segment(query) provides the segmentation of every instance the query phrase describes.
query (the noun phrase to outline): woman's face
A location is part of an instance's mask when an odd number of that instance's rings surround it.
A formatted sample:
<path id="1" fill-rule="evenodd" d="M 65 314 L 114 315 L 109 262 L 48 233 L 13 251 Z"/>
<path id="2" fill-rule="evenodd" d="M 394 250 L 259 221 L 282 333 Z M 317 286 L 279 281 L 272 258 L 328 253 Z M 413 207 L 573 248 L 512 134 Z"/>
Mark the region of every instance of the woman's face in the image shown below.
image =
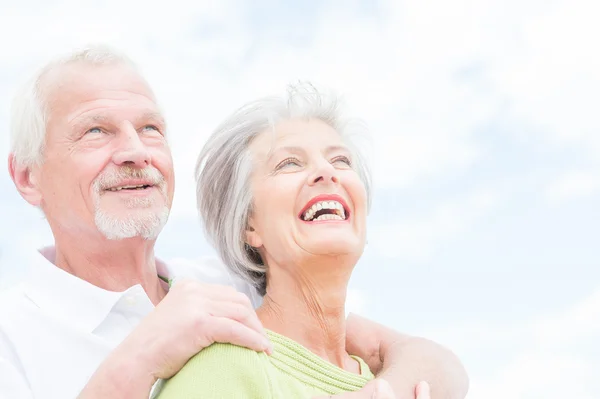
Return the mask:
<path id="1" fill-rule="evenodd" d="M 295 265 L 308 257 L 321 256 L 348 256 L 356 262 L 364 250 L 366 227 L 367 195 L 364 185 L 352 166 L 352 156 L 337 131 L 320 120 L 291 119 L 277 124 L 274 136 L 270 131 L 258 135 L 250 146 L 253 162 L 251 185 L 253 197 L 253 209 L 249 220 L 248 243 L 259 250 L 266 264 L 273 262 L 279 265 Z"/>

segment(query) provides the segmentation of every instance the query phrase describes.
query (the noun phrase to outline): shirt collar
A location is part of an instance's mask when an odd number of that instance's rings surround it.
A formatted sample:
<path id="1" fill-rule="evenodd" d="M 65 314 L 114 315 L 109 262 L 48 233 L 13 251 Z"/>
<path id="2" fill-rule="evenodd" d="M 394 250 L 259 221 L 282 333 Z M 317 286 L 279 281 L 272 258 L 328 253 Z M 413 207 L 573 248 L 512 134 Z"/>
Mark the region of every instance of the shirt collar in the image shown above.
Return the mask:
<path id="1" fill-rule="evenodd" d="M 57 317 L 77 326 L 82 329 L 91 332 L 104 321 L 112 309 L 123 296 L 133 291 L 146 295 L 141 285 L 135 285 L 122 292 L 109 291 L 96 286 L 61 269 L 53 264 L 53 247 L 47 247 L 35 252 L 29 275 L 25 282 L 25 293 L 37 306 Z M 165 264 L 160 262 L 163 273 L 170 275 Z"/>
<path id="2" fill-rule="evenodd" d="M 24 290 L 29 299 L 39 307 L 52 314 L 80 327 L 85 330 L 91 332 L 103 322 L 120 299 L 128 293 L 146 295 L 141 285 L 135 285 L 122 292 L 107 291 L 73 275 L 61 269 L 54 265 L 55 247 L 47 247 L 37 251 L 31 251 L 32 258 L 26 259 L 30 265 L 30 274 L 24 282 Z M 171 259 L 168 264 L 156 258 L 156 269 L 159 276 L 163 277 L 169 282 L 182 278 L 194 279 L 206 283 L 232 285 L 249 296 L 255 306 L 259 306 L 262 301 L 262 297 L 246 283 L 232 276 L 218 259 L 210 257 L 192 261 L 180 258 Z M 168 290 L 170 284 L 161 280 L 164 288 Z"/>

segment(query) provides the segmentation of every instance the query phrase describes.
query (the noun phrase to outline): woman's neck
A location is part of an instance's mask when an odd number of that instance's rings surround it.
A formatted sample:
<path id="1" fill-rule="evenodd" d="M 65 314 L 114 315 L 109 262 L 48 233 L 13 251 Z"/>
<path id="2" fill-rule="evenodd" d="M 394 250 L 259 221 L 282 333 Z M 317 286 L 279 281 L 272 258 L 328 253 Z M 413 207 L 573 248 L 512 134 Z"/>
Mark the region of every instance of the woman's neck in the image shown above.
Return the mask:
<path id="1" fill-rule="evenodd" d="M 346 338 L 345 305 L 347 285 L 349 277 L 349 273 L 345 276 L 339 273 L 339 268 L 337 275 L 325 276 L 321 274 L 309 279 L 302 271 L 292 274 L 278 267 L 271 267 L 268 278 L 269 282 L 262 306 L 257 311 L 258 316 L 265 328 L 272 330 L 294 340 L 322 358 L 339 367 L 351 372 L 360 373 L 360 368 L 358 364 L 346 351 Z"/>

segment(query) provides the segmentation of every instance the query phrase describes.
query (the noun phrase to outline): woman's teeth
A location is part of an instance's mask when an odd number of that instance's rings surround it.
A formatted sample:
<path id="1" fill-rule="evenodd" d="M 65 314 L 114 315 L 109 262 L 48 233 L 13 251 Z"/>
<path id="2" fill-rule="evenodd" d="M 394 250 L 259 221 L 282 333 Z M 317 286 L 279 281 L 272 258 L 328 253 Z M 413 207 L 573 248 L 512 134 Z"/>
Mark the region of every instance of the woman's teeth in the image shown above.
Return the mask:
<path id="1" fill-rule="evenodd" d="M 336 201 L 321 201 L 314 204 L 304 213 L 303 218 L 305 221 L 320 220 L 345 220 L 346 216 L 345 211 L 343 206 L 340 202 Z M 322 210 L 326 210 L 325 213 L 321 212 Z M 317 216 L 317 212 L 321 213 Z"/>
<path id="2" fill-rule="evenodd" d="M 336 214 L 323 214 L 314 219 L 313 220 L 313 221 L 328 220 L 344 220 L 342 217 Z"/>

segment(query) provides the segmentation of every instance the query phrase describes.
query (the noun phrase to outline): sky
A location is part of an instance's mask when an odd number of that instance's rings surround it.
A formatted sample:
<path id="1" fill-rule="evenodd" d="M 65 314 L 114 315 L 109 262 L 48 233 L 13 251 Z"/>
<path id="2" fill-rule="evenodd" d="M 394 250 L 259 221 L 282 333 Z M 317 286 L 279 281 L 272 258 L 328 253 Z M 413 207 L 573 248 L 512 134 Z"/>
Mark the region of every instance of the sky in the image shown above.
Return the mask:
<path id="1" fill-rule="evenodd" d="M 0 154 L 9 154 L 9 103 L 17 88 L 48 58 L 88 43 L 107 43 L 127 53 L 139 64 L 166 113 L 178 184 L 172 214 L 156 245 L 158 257 L 186 262 L 215 254 L 203 237 L 195 206 L 193 169 L 204 140 L 225 117 L 244 102 L 266 95 L 282 93 L 289 82 L 309 80 L 343 94 L 349 112 L 367 122 L 371 137 L 360 145 L 371 161 L 375 180 L 374 201 L 368 224 L 368 244 L 350 283 L 347 308 L 405 333 L 427 337 L 452 349 L 463 362 L 472 381 L 468 399 L 600 398 L 600 257 L 598 241 L 600 234 L 600 47 L 600 4 L 595 0 L 396 0 L 214 1 L 210 0 L 155 2 L 136 1 L 0 1 Z M 16 284 L 28 267 L 17 260 L 22 253 L 53 242 L 42 214 L 25 203 L 16 192 L 5 168 L 0 171 L 0 288 Z"/>

